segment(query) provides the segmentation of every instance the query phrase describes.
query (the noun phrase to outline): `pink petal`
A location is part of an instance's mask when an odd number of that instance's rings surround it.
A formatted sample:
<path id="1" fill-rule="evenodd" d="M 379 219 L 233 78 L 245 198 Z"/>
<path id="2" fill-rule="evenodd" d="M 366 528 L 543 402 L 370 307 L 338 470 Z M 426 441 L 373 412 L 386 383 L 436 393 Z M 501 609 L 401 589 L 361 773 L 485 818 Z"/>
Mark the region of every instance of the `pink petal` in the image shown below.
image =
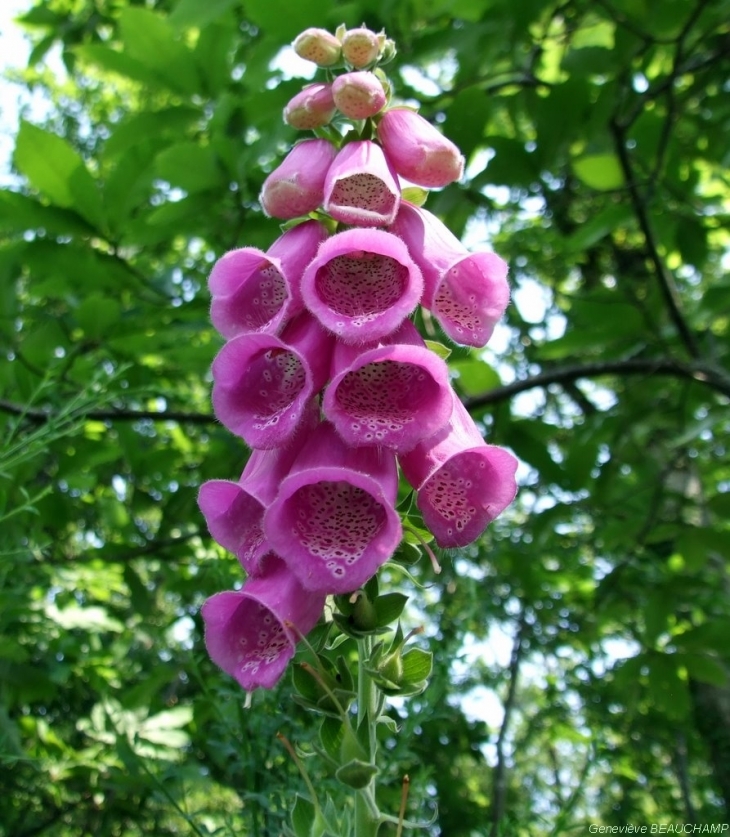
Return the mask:
<path id="1" fill-rule="evenodd" d="M 348 343 L 364 343 L 381 339 L 395 330 L 418 303 L 423 289 L 422 277 L 402 240 L 388 232 L 369 228 L 349 230 L 336 234 L 322 243 L 316 256 L 306 269 L 302 277 L 301 290 L 305 305 L 326 328 Z"/>
<path id="2" fill-rule="evenodd" d="M 490 252 L 470 253 L 435 215 L 403 201 L 392 230 L 404 240 L 414 260 L 422 271 L 425 285 L 423 304 L 430 309 L 447 335 L 456 343 L 478 347 L 486 345 L 496 324 L 503 314 L 509 301 L 509 287 L 506 280 L 508 266 L 500 257 Z"/>
<path id="3" fill-rule="evenodd" d="M 358 226 L 385 226 L 393 223 L 400 203 L 400 188 L 397 177 L 388 163 L 381 148 L 371 141 L 356 141 L 345 144 L 327 173 L 324 189 L 324 209 L 335 219 L 346 224 Z"/>
<path id="4" fill-rule="evenodd" d="M 285 233 L 264 253 L 256 248 L 242 248 L 229 252 L 215 263 L 209 279 L 209 285 L 212 296 L 211 317 L 214 325 L 224 337 L 229 338 L 239 334 L 260 331 L 277 333 L 285 323 L 303 309 L 299 284 L 302 271 L 316 253 L 318 246 L 327 236 L 326 230 L 317 221 L 308 221 L 293 228 Z"/>
<path id="5" fill-rule="evenodd" d="M 329 124 L 336 111 L 336 107 L 332 95 L 332 85 L 328 83 L 315 83 L 304 87 L 302 91 L 293 97 L 284 108 L 284 121 L 291 126 L 299 130 L 311 130 Z"/>
<path id="6" fill-rule="evenodd" d="M 366 71 L 356 71 L 339 75 L 334 81 L 332 87 L 332 92 L 335 104 L 342 114 L 351 119 L 357 120 L 366 119 L 374 116 L 382 110 L 387 100 L 385 91 L 382 83 L 374 73 Z"/>
<path id="7" fill-rule="evenodd" d="M 214 383 L 212 397 L 215 413 L 224 425 L 254 448 L 274 448 L 286 443 L 297 430 L 310 399 L 323 387 L 328 375 L 333 339 L 305 312 L 290 323 L 280 337 L 264 334 L 247 334 L 238 336 L 226 343 L 214 360 L 212 368 Z"/>
<path id="8" fill-rule="evenodd" d="M 394 552 L 402 536 L 400 520 L 394 508 L 397 492 L 397 470 L 394 455 L 380 448 L 353 448 L 345 445 L 331 425 L 324 421 L 310 437 L 281 487 L 278 496 L 265 514 L 264 525 L 266 536 L 276 551 L 284 558 L 306 588 L 321 593 L 344 593 L 352 591 L 363 585 Z"/>
<path id="9" fill-rule="evenodd" d="M 448 368 L 443 360 L 427 349 L 412 323 L 406 319 L 398 331 L 389 336 L 386 343 L 363 351 L 346 344 L 337 344 L 334 351 L 332 381 L 324 394 L 323 411 L 349 445 L 381 445 L 401 454 L 410 450 L 420 441 L 432 435 L 448 421 L 453 406 Z"/>
<path id="10" fill-rule="evenodd" d="M 319 406 L 313 398 L 305 411 L 299 432 L 286 444 L 272 450 L 253 450 L 238 482 L 223 480 L 210 480 L 202 484 L 198 497 L 198 504 L 205 518 L 211 536 L 223 547 L 235 554 L 249 575 L 260 575 L 262 558 L 271 550 L 265 539 L 263 529 L 263 516 L 266 508 L 274 500 L 282 480 L 288 474 L 292 464 L 299 453 L 308 433 L 319 423 Z"/>
<path id="11" fill-rule="evenodd" d="M 399 175 L 415 184 L 428 188 L 439 188 L 459 180 L 463 173 L 464 159 L 457 146 L 445 137 L 430 123 L 414 111 L 404 108 L 396 108 L 386 112 L 379 121 L 377 130 L 378 136 L 388 158 Z"/>
<path id="12" fill-rule="evenodd" d="M 201 612 L 205 625 L 205 644 L 211 659 L 224 671 L 234 677 L 247 692 L 260 687 L 272 689 L 281 677 L 294 653 L 298 635 L 287 623 L 295 625 L 299 633 L 304 635 L 314 627 L 324 609 L 325 597 L 305 591 L 283 562 L 272 554 L 267 560 L 264 574 L 258 578 L 248 580 L 240 592 L 226 591 L 210 597 L 203 605 Z"/>
<path id="13" fill-rule="evenodd" d="M 324 183 L 327 172 L 337 153 L 335 147 L 325 139 L 309 139 L 295 145 L 280 166 L 275 169 L 264 181 L 260 198 L 261 205 L 268 216 L 284 219 L 290 219 L 305 215 L 317 209 L 323 201 Z"/>
<path id="14" fill-rule="evenodd" d="M 417 504 L 423 515 L 424 521 L 440 546 L 445 548 L 465 546 L 478 538 L 486 528 L 514 499 L 517 488 L 515 480 L 517 461 L 507 450 L 486 444 L 478 429 L 458 398 L 454 397 L 454 409 L 449 424 L 432 437 L 417 445 L 413 451 L 400 457 L 399 461 L 405 477 L 417 491 Z"/>

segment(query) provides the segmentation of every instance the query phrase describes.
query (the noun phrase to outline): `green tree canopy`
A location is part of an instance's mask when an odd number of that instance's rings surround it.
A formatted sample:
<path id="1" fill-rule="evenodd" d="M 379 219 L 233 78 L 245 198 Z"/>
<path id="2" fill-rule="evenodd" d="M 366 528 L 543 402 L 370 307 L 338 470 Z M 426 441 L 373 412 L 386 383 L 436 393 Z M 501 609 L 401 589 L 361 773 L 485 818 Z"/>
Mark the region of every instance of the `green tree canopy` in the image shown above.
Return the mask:
<path id="1" fill-rule="evenodd" d="M 307 26 L 384 28 L 400 49 L 389 70 L 402 100 L 413 101 L 468 157 L 464 180 L 430 195 L 428 207 L 471 247 L 490 247 L 509 261 L 513 303 L 487 350 L 454 348 L 449 358 L 454 386 L 490 441 L 510 448 L 521 460 L 519 498 L 475 546 L 441 555 L 441 576 L 419 565 L 422 588 L 389 571 L 382 582 L 411 596 L 404 620 L 424 628 L 435 666 L 426 692 L 388 710 L 402 731 L 384 735 L 383 807 L 397 814 L 403 773 L 411 776 L 410 816 L 435 820 L 428 833 L 452 836 L 575 833 L 594 825 L 730 821 L 730 457 L 730 303 L 727 164 L 729 15 L 728 0 L 351 0 L 147 0 L 31 0 L 19 20 L 34 44 L 28 66 L 13 73 L 16 83 L 47 98 L 47 118 L 21 122 L 13 157 L 15 184 L 0 191 L 0 702 L 0 828 L 10 837 L 53 835 L 279 834 L 302 779 L 275 733 L 307 747 L 313 731 L 287 680 L 245 710 L 241 689 L 209 661 L 202 641 L 201 602 L 240 580 L 239 563 L 210 539 L 195 499 L 206 478 L 237 478 L 248 453 L 214 418 L 210 405 L 210 363 L 223 342 L 210 325 L 206 279 L 214 260 L 235 246 L 269 247 L 280 229 L 257 205 L 261 184 L 296 136 L 281 120 L 282 107 L 302 86 L 282 48 Z M 424 337 L 446 343 L 435 322 L 424 320 Z"/>

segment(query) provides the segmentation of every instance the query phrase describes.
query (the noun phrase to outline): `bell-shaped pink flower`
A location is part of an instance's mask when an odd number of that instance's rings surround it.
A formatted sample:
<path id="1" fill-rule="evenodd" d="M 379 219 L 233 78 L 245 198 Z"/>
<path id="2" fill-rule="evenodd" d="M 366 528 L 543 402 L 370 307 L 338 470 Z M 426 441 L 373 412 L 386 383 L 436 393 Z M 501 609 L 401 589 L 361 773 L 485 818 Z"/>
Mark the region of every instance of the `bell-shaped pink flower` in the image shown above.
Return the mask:
<path id="1" fill-rule="evenodd" d="M 365 68 L 374 62 L 379 56 L 385 39 L 383 35 L 380 36 L 366 27 L 361 27 L 348 30 L 342 38 L 342 57 L 352 66 L 358 69 Z"/>
<path id="2" fill-rule="evenodd" d="M 295 145 L 281 164 L 265 179 L 260 196 L 261 205 L 268 216 L 283 219 L 290 219 L 305 215 L 317 209 L 322 203 L 324 192 L 324 183 L 327 172 L 337 153 L 336 149 L 329 141 L 322 139 L 308 139 Z"/>
<path id="3" fill-rule="evenodd" d="M 434 315 L 447 335 L 456 343 L 482 348 L 491 336 L 495 325 L 503 314 L 509 301 L 509 287 L 506 281 L 508 266 L 500 257 L 491 252 L 470 253 L 439 219 L 425 209 L 402 202 L 396 221 L 391 230 L 404 240 L 412 256 L 422 271 L 425 285 L 423 303 Z"/>
<path id="4" fill-rule="evenodd" d="M 346 230 L 325 240 L 302 276 L 301 289 L 305 305 L 322 324 L 346 343 L 361 343 L 377 341 L 394 331 L 419 302 L 423 288 L 422 276 L 401 239 L 385 231 L 368 228 Z"/>
<path id="5" fill-rule="evenodd" d="M 306 86 L 288 102 L 284 109 L 283 116 L 286 123 L 298 130 L 312 130 L 329 124 L 335 113 L 336 107 L 332 94 L 332 87 L 330 83 L 314 83 Z"/>
<path id="6" fill-rule="evenodd" d="M 201 613 L 205 626 L 205 644 L 211 659 L 224 671 L 235 678 L 248 693 L 259 687 L 271 689 L 279 681 L 294 653 L 299 636 L 307 633 L 315 626 L 324 609 L 325 597 L 305 590 L 283 561 L 273 554 L 266 557 L 264 572 L 260 577 L 249 579 L 240 591 L 221 592 L 207 599 L 202 606 Z"/>
<path id="7" fill-rule="evenodd" d="M 342 114 L 348 118 L 356 120 L 369 118 L 380 112 L 385 105 L 387 100 L 386 94 L 381 81 L 374 73 L 366 71 L 359 71 L 342 74 L 333 81 L 332 92 L 335 104 Z"/>
<path id="8" fill-rule="evenodd" d="M 324 187 L 324 209 L 335 219 L 345 224 L 357 226 L 386 226 L 394 222 L 400 204 L 401 192 L 397 177 L 379 145 L 367 140 L 348 142 L 338 154 L 327 174 Z"/>
<path id="9" fill-rule="evenodd" d="M 322 388 L 328 377 L 333 338 L 305 311 L 289 324 L 280 336 L 259 333 L 239 335 L 226 343 L 214 360 L 212 368 L 214 382 L 212 398 L 215 413 L 221 422 L 232 432 L 240 436 L 253 448 L 274 448 L 286 443 L 297 430 L 309 400 Z"/>
<path id="10" fill-rule="evenodd" d="M 404 108 L 396 108 L 386 112 L 378 124 L 377 130 L 378 136 L 388 158 L 399 175 L 415 184 L 427 188 L 440 188 L 460 179 L 463 173 L 464 159 L 456 145 L 441 134 L 438 129 L 414 111 Z"/>
<path id="11" fill-rule="evenodd" d="M 299 430 L 287 444 L 271 450 L 253 450 L 238 481 L 222 480 L 209 480 L 203 483 L 198 494 L 198 504 L 206 520 L 208 529 L 214 540 L 237 557 L 248 574 L 252 576 L 260 574 L 262 558 L 271 550 L 265 539 L 263 529 L 263 517 L 265 510 L 275 498 L 281 482 L 288 474 L 292 464 L 308 435 L 319 423 L 319 406 L 313 398 L 306 410 Z"/>
<path id="12" fill-rule="evenodd" d="M 312 61 L 321 67 L 328 67 L 337 63 L 341 57 L 341 44 L 338 38 L 324 29 L 311 27 L 307 29 L 298 35 L 293 44 L 293 48 L 298 56 L 306 60 Z"/>
<path id="13" fill-rule="evenodd" d="M 366 582 L 393 553 L 401 540 L 402 531 L 399 517 L 394 508 L 398 482 L 395 456 L 384 448 L 370 447 L 353 448 L 345 444 L 330 423 L 324 421 L 311 435 L 281 486 L 276 499 L 264 515 L 264 531 L 273 548 L 282 556 L 306 588 L 321 593 L 344 593 L 353 591 Z"/>
<path id="14" fill-rule="evenodd" d="M 300 288 L 301 273 L 316 253 L 319 245 L 327 236 L 326 229 L 316 221 L 307 221 L 285 232 L 265 253 L 254 247 L 245 247 L 228 252 L 215 263 L 209 279 L 209 288 L 212 296 L 211 317 L 213 324 L 224 337 L 229 338 L 243 333 L 262 332 L 277 333 L 288 320 L 303 310 Z"/>
<path id="15" fill-rule="evenodd" d="M 440 546 L 445 548 L 466 546 L 480 536 L 490 522 L 496 518 L 513 500 L 517 490 L 515 476 L 518 463 L 514 456 L 503 448 L 486 444 L 474 422 L 458 398 L 454 395 L 452 416 L 448 424 L 432 437 L 420 443 L 410 452 L 398 458 L 404 475 L 417 492 L 417 505 L 422 513 L 424 521 Z"/>
<path id="16" fill-rule="evenodd" d="M 400 453 L 408 452 L 420 441 L 431 436 L 449 421 L 452 408 L 452 394 L 447 364 L 427 348 L 410 320 L 404 320 L 403 324 L 381 344 L 365 349 L 338 342 L 333 355 L 332 380 L 325 392 L 322 406 L 326 416 L 349 445 L 381 445 Z"/>
<path id="17" fill-rule="evenodd" d="M 198 504 L 206 520 L 208 531 L 215 541 L 236 556 L 249 575 L 258 575 L 260 561 L 269 550 L 264 537 L 262 524 L 265 508 L 255 495 L 243 483 L 224 480 L 208 480 L 201 486 L 198 496 Z"/>

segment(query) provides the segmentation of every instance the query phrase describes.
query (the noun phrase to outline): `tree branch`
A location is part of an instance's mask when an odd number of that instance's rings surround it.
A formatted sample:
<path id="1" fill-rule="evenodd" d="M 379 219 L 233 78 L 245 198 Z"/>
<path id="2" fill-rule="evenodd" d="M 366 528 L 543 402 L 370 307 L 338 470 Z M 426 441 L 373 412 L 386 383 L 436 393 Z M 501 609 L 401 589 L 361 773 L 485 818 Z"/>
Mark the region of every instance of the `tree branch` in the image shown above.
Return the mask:
<path id="1" fill-rule="evenodd" d="M 648 256 L 654 267 L 659 286 L 670 316 L 690 356 L 696 360 L 700 357 L 700 351 L 694 334 L 690 329 L 681 311 L 679 294 L 673 277 L 666 267 L 659 251 L 649 219 L 645 204 L 636 182 L 625 139 L 625 130 L 614 116 L 609 125 L 615 141 L 615 146 L 634 210 L 645 241 Z"/>
<path id="2" fill-rule="evenodd" d="M 505 812 L 507 784 L 507 771 L 504 753 L 504 745 L 509 728 L 512 714 L 516 704 L 518 678 L 524 652 L 524 636 L 527 624 L 525 611 L 523 610 L 520 617 L 512 649 L 509 667 L 509 682 L 508 691 L 504 706 L 504 714 L 496 745 L 497 762 L 495 767 L 493 785 L 490 837 L 497 837 L 500 830 L 500 823 L 504 816 Z"/>
<path id="3" fill-rule="evenodd" d="M 639 375 L 651 376 L 658 375 L 687 379 L 703 384 L 725 396 L 730 398 L 730 379 L 721 372 L 704 362 L 684 363 L 668 358 L 632 358 L 620 360 L 600 361 L 564 366 L 547 370 L 536 375 L 501 386 L 479 395 L 463 399 L 467 409 L 478 408 L 504 402 L 523 392 L 553 384 L 568 384 L 581 379 L 599 378 L 610 375 L 628 376 Z M 199 425 L 218 425 L 218 421 L 213 414 L 176 411 L 158 411 L 119 408 L 115 409 L 92 410 L 82 416 L 86 420 L 107 421 L 136 421 L 143 420 L 184 423 Z M 0 412 L 21 417 L 34 424 L 42 424 L 53 419 L 54 413 L 46 409 L 31 408 L 0 398 Z"/>
<path id="4" fill-rule="evenodd" d="M 685 364 L 668 358 L 655 359 L 631 358 L 622 360 L 606 361 L 599 361 L 560 367 L 545 371 L 525 379 L 516 381 L 464 400 L 467 409 L 477 408 L 499 403 L 510 399 L 516 395 L 534 388 L 546 387 L 552 384 L 563 384 L 585 378 L 595 378 L 610 375 L 659 375 L 689 379 L 702 383 L 730 398 L 730 380 L 721 375 L 717 371 L 702 363 Z"/>
<path id="5" fill-rule="evenodd" d="M 118 409 L 92 410 L 80 417 L 88 420 L 107 421 L 134 421 L 145 420 L 197 424 L 219 424 L 213 413 L 194 413 L 179 411 L 157 411 L 120 408 Z M 35 424 L 42 424 L 52 419 L 54 415 L 51 411 L 37 408 L 27 408 L 23 405 L 12 402 L 4 399 L 0 399 L 0 412 L 20 416 Z"/>

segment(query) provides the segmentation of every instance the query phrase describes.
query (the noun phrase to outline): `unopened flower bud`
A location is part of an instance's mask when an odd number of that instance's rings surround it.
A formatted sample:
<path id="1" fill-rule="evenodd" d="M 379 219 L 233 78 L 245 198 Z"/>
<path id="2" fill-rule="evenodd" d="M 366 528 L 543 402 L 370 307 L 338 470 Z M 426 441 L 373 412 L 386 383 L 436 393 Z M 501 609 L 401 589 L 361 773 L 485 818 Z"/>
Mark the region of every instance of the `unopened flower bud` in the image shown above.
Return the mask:
<path id="1" fill-rule="evenodd" d="M 309 28 L 297 36 L 293 44 L 294 49 L 298 56 L 306 60 L 312 61 L 321 67 L 328 67 L 337 63 L 341 57 L 341 43 L 335 36 L 323 29 L 315 28 Z"/>
<path id="2" fill-rule="evenodd" d="M 395 43 L 392 39 L 385 39 L 380 56 L 380 65 L 385 64 L 391 61 L 395 56 L 397 52 Z"/>
<path id="3" fill-rule="evenodd" d="M 390 162 L 400 176 L 420 186 L 428 188 L 441 188 L 459 179 L 463 175 L 464 159 L 456 145 L 440 133 L 436 127 L 414 111 L 404 108 L 391 109 L 383 116 L 378 125 L 378 137 Z"/>
<path id="4" fill-rule="evenodd" d="M 331 121 L 336 109 L 332 94 L 331 84 L 325 83 L 316 83 L 307 86 L 299 93 L 293 97 L 285 107 L 283 114 L 285 123 L 299 130 L 312 130 L 326 125 Z"/>
<path id="5" fill-rule="evenodd" d="M 322 202 L 324 194 L 324 184 L 327 172 L 337 153 L 333 145 L 325 139 L 309 139 L 295 145 L 281 164 L 264 181 L 260 197 L 261 204 L 267 216 L 284 219 L 291 219 L 316 210 Z"/>
<path id="6" fill-rule="evenodd" d="M 343 115 L 351 119 L 364 119 L 374 116 L 386 105 L 386 94 L 382 84 L 375 74 L 365 71 L 342 74 L 334 82 L 332 88 L 333 97 L 336 105 Z"/>
<path id="7" fill-rule="evenodd" d="M 342 55 L 349 64 L 358 69 L 364 68 L 374 63 L 380 54 L 381 43 L 377 34 L 366 28 L 362 27 L 347 31 L 342 42 Z"/>

